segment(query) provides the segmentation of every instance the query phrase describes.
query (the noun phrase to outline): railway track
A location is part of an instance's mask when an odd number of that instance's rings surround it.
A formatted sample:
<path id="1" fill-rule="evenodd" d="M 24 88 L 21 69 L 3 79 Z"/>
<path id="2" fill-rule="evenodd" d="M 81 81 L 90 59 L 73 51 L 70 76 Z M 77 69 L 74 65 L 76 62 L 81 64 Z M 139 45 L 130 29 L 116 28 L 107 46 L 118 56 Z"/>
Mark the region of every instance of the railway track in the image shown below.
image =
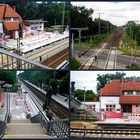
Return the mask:
<path id="1" fill-rule="evenodd" d="M 41 63 L 48 66 L 52 68 L 55 68 L 59 65 L 65 60 L 68 60 L 69 58 L 69 49 L 68 48 L 63 50 L 62 51 L 55 55 L 51 57 L 43 62 Z"/>
<path id="2" fill-rule="evenodd" d="M 110 36 L 106 41 L 107 42 L 102 43 L 99 48 L 97 48 L 91 56 L 81 65 L 80 69 L 94 69 L 94 68 L 97 64 L 97 67 L 99 67 L 98 64 L 99 58 L 98 59 L 96 63 L 94 60 L 95 54 L 97 57 L 100 57 L 104 51 L 105 53 L 107 50 L 107 57 L 105 62 L 104 69 L 116 69 L 117 53 L 117 48 L 119 45 L 119 40 L 121 39 L 122 35 L 122 31 L 120 29 L 116 29 Z"/>
<path id="3" fill-rule="evenodd" d="M 109 51 L 107 59 L 105 64 L 104 69 L 116 69 L 116 65 L 117 55 L 117 50 L 116 46 L 115 49 L 111 47 Z"/>
<path id="4" fill-rule="evenodd" d="M 66 48 L 68 48 L 68 40 L 67 40 L 63 42 L 62 42 L 58 45 L 50 47 L 46 47 L 42 49 L 40 49 L 32 53 L 31 55 L 27 56 L 25 54 L 25 57 L 35 61 L 41 61 L 39 59 L 40 55 L 43 59 L 47 59 L 52 56 L 55 55 L 60 52 Z"/>
<path id="5" fill-rule="evenodd" d="M 81 65 L 79 69 L 92 69 L 93 64 L 95 63 L 94 59 L 95 55 L 97 56 L 101 55 L 103 51 L 107 48 L 109 43 L 110 43 L 110 41 L 114 35 L 114 32 L 113 32 L 110 37 L 106 40 L 105 40 L 97 46 L 99 46 L 100 47 L 96 49 L 92 55 L 91 53 L 91 56 Z"/>
<path id="6" fill-rule="evenodd" d="M 135 137 L 133 136 L 138 137 L 140 137 L 140 129 L 103 129 L 105 130 L 101 129 L 91 129 L 75 128 L 71 128 L 70 130 L 71 136 L 82 136 L 89 137 L 93 136 L 102 137 L 110 137 L 114 136 L 117 137 L 131 137 L 129 136 Z"/>
<path id="7" fill-rule="evenodd" d="M 69 117 L 69 108 L 67 108 L 61 104 L 56 101 L 56 100 L 52 98 L 51 107 L 52 105 L 52 110 L 53 112 L 56 116 L 57 117 L 60 119 L 65 119 Z M 24 81 L 22 81 L 35 95 L 36 98 L 38 98 L 41 105 L 43 108 L 44 101 L 46 97 L 44 96 L 47 96 L 38 89 L 34 87 L 30 84 Z"/>

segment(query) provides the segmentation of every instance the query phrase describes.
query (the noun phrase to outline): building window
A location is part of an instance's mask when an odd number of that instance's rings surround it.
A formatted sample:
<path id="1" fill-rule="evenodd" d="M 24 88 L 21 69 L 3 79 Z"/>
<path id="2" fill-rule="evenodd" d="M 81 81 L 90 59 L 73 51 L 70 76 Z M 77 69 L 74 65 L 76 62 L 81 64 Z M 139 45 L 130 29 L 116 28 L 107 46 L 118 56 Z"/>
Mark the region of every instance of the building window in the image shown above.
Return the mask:
<path id="1" fill-rule="evenodd" d="M 140 91 L 124 91 L 124 96 L 140 96 Z"/>
<path id="2" fill-rule="evenodd" d="M 113 112 L 117 111 L 116 110 L 116 105 L 106 105 L 106 111 Z"/>
<path id="3" fill-rule="evenodd" d="M 124 95 L 126 96 L 130 96 L 134 95 L 133 91 L 124 91 Z"/>
<path id="4" fill-rule="evenodd" d="M 108 109 L 108 105 L 106 105 L 106 111 L 110 111 Z"/>
<path id="5" fill-rule="evenodd" d="M 13 18 L 13 21 L 18 21 L 20 19 L 18 18 Z"/>
<path id="6" fill-rule="evenodd" d="M 139 96 L 140 96 L 140 91 L 136 91 L 136 95 Z"/>
<path id="7" fill-rule="evenodd" d="M 12 18 L 10 17 L 5 17 L 5 19 L 4 17 L 5 21 L 12 21 Z"/>
<path id="8" fill-rule="evenodd" d="M 95 107 L 96 108 L 94 104 L 93 106 L 93 111 L 95 111 Z"/>

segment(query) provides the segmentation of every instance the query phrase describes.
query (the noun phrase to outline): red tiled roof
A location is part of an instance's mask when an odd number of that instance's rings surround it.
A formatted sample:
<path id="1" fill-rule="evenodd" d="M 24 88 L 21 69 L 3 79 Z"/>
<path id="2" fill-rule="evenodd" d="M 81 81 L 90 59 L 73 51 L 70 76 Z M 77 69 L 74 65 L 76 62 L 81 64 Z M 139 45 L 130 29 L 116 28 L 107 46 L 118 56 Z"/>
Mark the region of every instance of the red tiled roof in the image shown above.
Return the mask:
<path id="1" fill-rule="evenodd" d="M 139 90 L 140 92 L 140 81 L 132 80 L 123 81 L 121 80 L 112 80 L 111 82 L 106 84 L 104 88 L 102 88 L 102 96 L 120 96 L 120 104 L 135 104 L 139 103 L 140 105 L 140 96 L 133 95 L 131 96 L 127 96 L 123 95 L 123 91 L 125 90 L 126 91 L 134 90 L 133 91 Z M 100 93 L 101 95 L 101 92 Z"/>
<path id="2" fill-rule="evenodd" d="M 126 81 L 121 84 L 122 90 L 140 90 L 140 81 L 132 80 L 128 80 L 130 81 Z"/>
<path id="3" fill-rule="evenodd" d="M 21 17 L 12 7 L 7 4 L 0 4 L 0 20 L 2 20 L 6 29 L 9 30 L 17 30 L 19 27 L 19 23 L 23 22 L 22 21 L 22 18 Z M 13 18 L 11 17 L 15 18 L 19 18 L 19 21 L 15 22 L 16 21 L 8 21 L 6 22 L 4 18 L 7 18 L 5 17 L 9 17 Z"/>
<path id="4" fill-rule="evenodd" d="M 140 104 L 140 96 L 120 96 L 120 104 Z"/>
<path id="5" fill-rule="evenodd" d="M 18 30 L 19 28 L 19 22 L 3 22 L 6 29 L 10 31 L 11 30 Z"/>
<path id="6" fill-rule="evenodd" d="M 101 89 L 100 94 L 102 94 L 102 96 L 120 96 L 120 91 L 121 87 L 120 89 L 121 85 L 121 80 L 112 80 L 112 81 L 106 84 L 104 88 L 102 88 L 102 91 Z"/>
<path id="7" fill-rule="evenodd" d="M 1 4 L 0 5 L 0 20 L 2 20 L 3 19 L 5 6 Z"/>
<path id="8" fill-rule="evenodd" d="M 18 17 L 20 21 L 22 20 L 21 16 L 10 6 L 7 4 L 0 4 L 0 19 L 4 19 L 4 17 Z"/>

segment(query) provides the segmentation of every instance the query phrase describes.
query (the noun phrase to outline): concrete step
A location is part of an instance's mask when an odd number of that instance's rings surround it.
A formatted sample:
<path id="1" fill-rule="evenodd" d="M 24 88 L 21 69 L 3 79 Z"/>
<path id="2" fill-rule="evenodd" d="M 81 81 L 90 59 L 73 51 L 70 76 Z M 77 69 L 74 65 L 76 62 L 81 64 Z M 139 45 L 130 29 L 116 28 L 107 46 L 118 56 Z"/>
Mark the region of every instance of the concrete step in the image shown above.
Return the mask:
<path id="1" fill-rule="evenodd" d="M 45 137 L 43 136 L 47 136 L 47 134 L 46 134 L 44 129 L 42 127 L 40 123 L 27 123 L 23 122 L 25 123 L 21 123 L 17 122 L 19 123 L 9 123 L 7 124 L 7 128 L 4 138 L 5 138 L 9 137 L 8 138 L 12 137 L 10 138 L 21 137 L 25 137 L 23 136 L 27 137 L 30 136 L 28 137 L 40 136 L 38 137 L 42 136 Z"/>
<path id="2" fill-rule="evenodd" d="M 30 123 L 30 120 L 28 119 L 23 119 L 19 120 L 11 120 L 11 123 Z"/>

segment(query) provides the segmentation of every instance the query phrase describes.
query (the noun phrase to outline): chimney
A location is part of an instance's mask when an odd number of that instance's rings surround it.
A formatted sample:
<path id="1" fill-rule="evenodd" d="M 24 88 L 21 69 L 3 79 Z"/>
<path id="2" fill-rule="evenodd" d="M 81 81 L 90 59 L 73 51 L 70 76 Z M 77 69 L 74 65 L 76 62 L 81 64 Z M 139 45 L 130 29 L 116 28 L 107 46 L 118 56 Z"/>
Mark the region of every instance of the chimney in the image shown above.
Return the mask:
<path id="1" fill-rule="evenodd" d="M 16 6 L 13 6 L 14 11 L 16 11 Z"/>
<path id="2" fill-rule="evenodd" d="M 124 77 L 123 76 L 121 81 L 122 81 L 123 84 L 125 81 Z"/>

